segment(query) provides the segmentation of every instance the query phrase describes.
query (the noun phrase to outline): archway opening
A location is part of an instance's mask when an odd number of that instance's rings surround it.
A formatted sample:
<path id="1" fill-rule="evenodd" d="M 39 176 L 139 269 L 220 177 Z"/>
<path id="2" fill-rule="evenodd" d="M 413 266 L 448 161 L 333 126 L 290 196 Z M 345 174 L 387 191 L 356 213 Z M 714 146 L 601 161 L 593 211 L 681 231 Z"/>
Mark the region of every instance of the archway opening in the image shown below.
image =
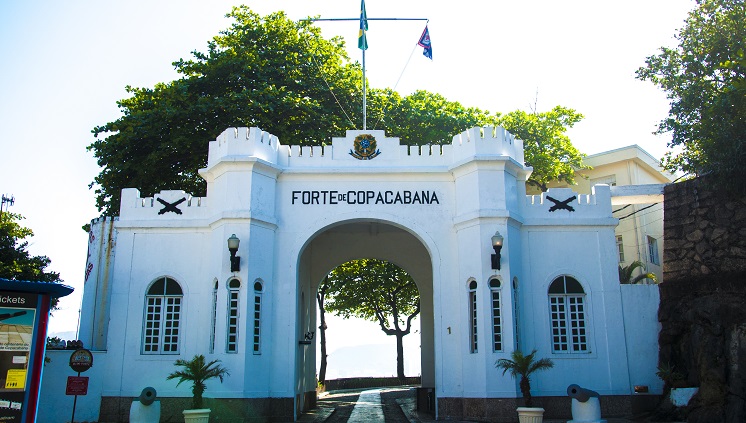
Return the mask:
<path id="1" fill-rule="evenodd" d="M 420 383 L 412 378 L 420 375 L 419 331 L 420 297 L 415 281 L 405 270 L 390 262 L 376 259 L 357 259 L 342 264 L 334 269 L 324 279 L 316 292 L 319 335 L 317 346 L 317 359 L 318 377 L 320 384 L 332 379 L 331 388 L 335 386 L 334 380 L 345 378 L 396 378 L 400 384 Z M 387 383 L 386 380 L 371 380 L 373 384 Z"/>
<path id="2" fill-rule="evenodd" d="M 360 219 L 341 222 L 322 229 L 308 240 L 299 257 L 297 298 L 299 302 L 298 317 L 299 339 L 319 331 L 318 326 L 316 295 L 325 278 L 332 270 L 345 263 L 359 259 L 374 259 L 391 263 L 404 271 L 415 282 L 419 296 L 419 333 L 410 333 L 410 340 L 419 337 L 420 373 L 422 387 L 435 388 L 433 288 L 433 266 L 431 256 L 423 241 L 413 232 L 394 223 L 371 219 Z M 298 360 L 298 393 L 316 389 L 318 336 L 310 346 L 300 350 Z"/>

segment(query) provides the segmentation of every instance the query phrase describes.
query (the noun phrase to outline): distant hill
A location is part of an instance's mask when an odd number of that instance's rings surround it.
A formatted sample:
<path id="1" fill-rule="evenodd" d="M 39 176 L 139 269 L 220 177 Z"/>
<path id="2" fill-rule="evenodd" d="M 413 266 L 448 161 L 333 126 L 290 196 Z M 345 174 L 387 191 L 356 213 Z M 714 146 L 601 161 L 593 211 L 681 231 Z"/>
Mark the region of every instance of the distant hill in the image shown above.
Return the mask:
<path id="1" fill-rule="evenodd" d="M 396 377 L 396 347 L 389 344 L 369 344 L 355 346 L 341 347 L 329 353 L 326 379 L 331 379 L 357 377 Z M 406 376 L 420 376 L 420 350 L 408 351 L 405 346 L 404 368 Z"/>

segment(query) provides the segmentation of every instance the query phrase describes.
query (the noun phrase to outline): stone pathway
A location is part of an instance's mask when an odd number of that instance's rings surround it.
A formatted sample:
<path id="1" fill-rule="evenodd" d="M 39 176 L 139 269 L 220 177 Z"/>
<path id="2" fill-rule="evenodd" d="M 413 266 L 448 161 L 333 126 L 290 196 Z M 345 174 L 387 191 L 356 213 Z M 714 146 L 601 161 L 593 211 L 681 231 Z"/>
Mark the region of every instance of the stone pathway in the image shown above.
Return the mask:
<path id="1" fill-rule="evenodd" d="M 416 412 L 415 397 L 410 387 L 394 387 L 390 388 L 379 388 L 373 389 L 329 392 L 320 399 L 315 409 L 303 414 L 298 421 L 308 423 L 433 423 L 434 415 Z M 607 423 L 628 423 L 650 421 L 645 419 L 607 418 Z M 568 420 L 544 419 L 544 423 L 566 423 Z M 451 423 L 464 423 L 452 419 Z"/>
<path id="2" fill-rule="evenodd" d="M 381 389 L 374 389 L 361 392 L 347 423 L 381 422 L 385 422 L 383 409 L 381 401 Z"/>
<path id="3" fill-rule="evenodd" d="M 339 391 L 327 393 L 318 402 L 316 408 L 302 415 L 298 421 L 309 423 L 357 423 L 361 422 L 382 423 L 418 423 L 432 419 L 419 419 L 415 411 L 414 397 L 409 387 L 399 387 L 397 388 L 385 388 L 367 389 L 363 391 Z"/>

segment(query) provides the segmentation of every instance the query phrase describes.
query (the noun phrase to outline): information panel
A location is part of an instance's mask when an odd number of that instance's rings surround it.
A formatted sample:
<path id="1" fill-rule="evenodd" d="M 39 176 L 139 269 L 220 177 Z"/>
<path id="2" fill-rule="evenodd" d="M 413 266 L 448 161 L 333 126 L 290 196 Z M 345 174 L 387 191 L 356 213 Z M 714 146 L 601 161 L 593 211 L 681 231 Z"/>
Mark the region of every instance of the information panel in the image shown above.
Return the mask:
<path id="1" fill-rule="evenodd" d="M 36 311 L 38 295 L 30 293 L 6 292 L 0 291 L 0 422 L 20 422 L 24 408 L 24 401 L 29 364 L 29 358 L 36 319 Z"/>

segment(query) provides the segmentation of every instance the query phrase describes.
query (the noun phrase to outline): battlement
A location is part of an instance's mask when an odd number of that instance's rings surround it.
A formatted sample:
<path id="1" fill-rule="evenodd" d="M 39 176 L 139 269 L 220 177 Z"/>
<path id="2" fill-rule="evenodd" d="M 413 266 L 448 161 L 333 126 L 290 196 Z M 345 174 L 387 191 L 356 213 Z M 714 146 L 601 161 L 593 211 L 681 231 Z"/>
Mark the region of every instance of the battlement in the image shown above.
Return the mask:
<path id="1" fill-rule="evenodd" d="M 501 127 L 476 127 L 465 131 L 453 137 L 451 145 L 453 146 L 453 162 L 470 158 L 476 156 L 488 155 L 497 156 L 509 156 L 522 165 L 524 164 L 524 157 L 523 142 L 505 129 Z"/>
<path id="2" fill-rule="evenodd" d="M 182 218 L 201 218 L 206 216 L 207 212 L 207 197 L 194 197 L 182 190 L 163 190 L 152 197 L 140 197 L 139 190 L 132 188 L 122 190 L 120 210 L 120 220 L 135 219 L 151 219 L 163 214 L 176 216 Z"/>
<path id="3" fill-rule="evenodd" d="M 209 143 L 208 162 L 208 167 L 212 166 L 225 157 L 236 156 L 256 157 L 271 163 L 276 163 L 280 144 L 276 136 L 255 127 L 241 127 L 237 128 L 229 128 L 222 132 L 215 140 Z"/>
<path id="4" fill-rule="evenodd" d="M 527 218 L 585 218 L 589 217 L 600 218 L 611 218 L 611 200 L 610 187 L 606 185 L 595 185 L 592 189 L 592 194 L 577 194 L 569 188 L 551 188 L 546 192 L 536 195 L 527 195 L 522 214 Z"/>
<path id="5" fill-rule="evenodd" d="M 451 144 L 414 146 L 401 145 L 398 137 L 386 137 L 385 132 L 381 130 L 347 130 L 345 137 L 333 137 L 331 145 L 313 146 L 283 145 L 275 136 L 256 128 L 229 128 L 219 135 L 215 141 L 210 142 L 208 164 L 208 168 L 222 161 L 240 161 L 239 157 L 250 157 L 257 158 L 284 168 L 315 168 L 344 167 L 387 168 L 402 166 L 409 170 L 419 167 L 445 166 L 479 156 L 500 156 L 509 157 L 522 165 L 524 161 L 523 142 L 501 127 L 478 127 L 463 132 L 453 137 Z M 361 143 L 365 143 L 367 147 L 363 148 Z"/>

